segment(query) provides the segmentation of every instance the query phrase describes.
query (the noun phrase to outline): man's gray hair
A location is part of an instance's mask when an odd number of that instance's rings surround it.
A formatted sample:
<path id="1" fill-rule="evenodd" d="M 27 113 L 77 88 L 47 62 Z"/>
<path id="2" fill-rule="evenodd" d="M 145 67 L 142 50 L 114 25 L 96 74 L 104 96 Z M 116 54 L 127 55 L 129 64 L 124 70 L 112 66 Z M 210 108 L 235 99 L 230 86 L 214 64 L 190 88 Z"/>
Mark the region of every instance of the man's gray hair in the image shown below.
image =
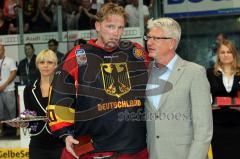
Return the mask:
<path id="1" fill-rule="evenodd" d="M 181 34 L 181 28 L 178 22 L 171 18 L 165 17 L 161 17 L 163 18 L 153 19 L 148 20 L 148 23 L 147 28 L 150 29 L 154 27 L 160 28 L 163 29 L 163 30 L 167 37 L 172 37 L 170 38 L 176 39 L 176 49 L 178 45 L 180 40 Z"/>

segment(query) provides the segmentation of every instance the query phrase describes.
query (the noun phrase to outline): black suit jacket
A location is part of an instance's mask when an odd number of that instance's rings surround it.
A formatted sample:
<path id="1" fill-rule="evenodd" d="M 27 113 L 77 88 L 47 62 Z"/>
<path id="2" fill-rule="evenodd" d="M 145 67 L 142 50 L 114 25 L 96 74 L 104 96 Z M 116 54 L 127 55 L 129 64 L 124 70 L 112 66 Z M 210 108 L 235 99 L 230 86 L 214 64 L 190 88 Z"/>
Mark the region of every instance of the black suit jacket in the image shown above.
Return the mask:
<path id="1" fill-rule="evenodd" d="M 237 95 L 237 91 L 239 90 L 240 86 L 240 77 L 235 75 L 234 78 L 232 89 L 230 92 L 227 92 L 225 88 L 223 83 L 223 79 L 221 78 L 223 78 L 221 72 L 219 76 L 216 76 L 213 72 L 213 68 L 207 70 L 207 76 L 211 87 L 211 91 L 213 99 L 216 97 L 221 96 L 219 97 L 223 96 L 236 97 Z"/>
<path id="2" fill-rule="evenodd" d="M 40 87 L 40 80 L 37 79 L 33 84 L 30 84 L 25 87 L 24 92 L 24 100 L 25 108 L 36 112 L 38 116 L 46 116 L 46 109 L 48 102 L 48 97 L 42 97 L 42 95 Z M 64 146 L 63 143 L 63 141 L 57 138 L 54 138 L 48 126 L 48 123 L 43 121 L 40 121 L 36 122 L 30 122 L 31 134 L 31 142 L 34 142 L 38 144 L 48 145 L 48 144 L 53 146 L 53 148 L 55 144 L 57 147 L 61 147 Z"/>
<path id="3" fill-rule="evenodd" d="M 33 83 L 38 77 L 39 79 L 40 74 L 38 68 L 37 70 L 35 62 L 36 59 L 36 55 L 34 54 L 29 64 L 28 63 L 28 59 L 26 58 L 20 61 L 19 65 L 18 66 L 17 76 L 18 75 L 20 76 L 20 80 L 22 84 L 26 84 L 25 85 L 29 83 Z M 28 72 L 27 73 L 27 68 L 28 68 Z M 28 64 L 28 67 L 27 66 Z"/>
<path id="4" fill-rule="evenodd" d="M 29 110 L 34 111 L 37 113 L 37 116 L 46 116 L 46 108 L 48 100 L 48 98 L 46 97 L 42 97 L 41 89 L 40 88 L 40 84 L 39 80 L 37 80 L 32 84 L 30 84 L 25 87 L 24 92 L 24 100 L 25 108 Z M 42 121 L 41 122 L 37 122 L 37 128 L 36 130 L 31 130 L 31 134 L 35 135 L 39 135 L 37 134 L 43 130 L 41 129 L 46 129 L 50 134 L 50 131 L 47 126 L 47 123 Z M 34 125 L 36 122 L 32 122 L 31 125 Z"/>
<path id="5" fill-rule="evenodd" d="M 240 77 L 235 75 L 234 78 L 232 89 L 230 92 L 227 92 L 225 88 L 223 83 L 222 74 L 221 74 L 218 76 L 216 76 L 213 72 L 213 68 L 211 68 L 207 70 L 207 76 L 210 84 L 213 101 L 213 103 L 215 102 L 215 98 L 218 97 L 237 97 L 237 93 L 240 88 Z M 213 113 L 213 120 L 215 124 L 220 124 L 229 125 L 227 126 L 234 124 L 240 124 L 240 112 L 234 109 L 229 109 L 228 107 L 224 108 L 226 107 L 223 108 L 214 110 Z"/>

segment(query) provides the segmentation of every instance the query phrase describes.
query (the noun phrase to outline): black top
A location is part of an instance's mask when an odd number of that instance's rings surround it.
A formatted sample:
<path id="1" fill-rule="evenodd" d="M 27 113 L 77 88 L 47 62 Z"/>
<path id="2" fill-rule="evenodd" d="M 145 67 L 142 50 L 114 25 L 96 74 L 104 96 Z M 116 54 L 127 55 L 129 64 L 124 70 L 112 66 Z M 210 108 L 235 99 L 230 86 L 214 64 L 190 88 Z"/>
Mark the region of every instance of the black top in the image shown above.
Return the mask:
<path id="1" fill-rule="evenodd" d="M 58 65 L 61 64 L 64 57 L 64 54 L 59 51 L 57 51 L 56 54 L 58 61 Z"/>
<path id="2" fill-rule="evenodd" d="M 221 72 L 219 72 L 220 74 L 221 75 L 217 76 L 213 73 L 213 68 L 207 70 L 207 76 L 211 87 L 211 91 L 213 99 L 218 96 L 221 97 L 222 95 L 222 97 L 226 96 L 231 97 L 237 97 L 237 91 L 239 90 L 240 86 L 240 76 L 234 76 L 234 79 L 232 88 L 230 92 L 227 92 L 225 86 L 224 88 L 223 80 L 223 76 Z"/>
<path id="3" fill-rule="evenodd" d="M 37 11 L 35 15 L 34 16 L 38 15 L 37 16 L 37 17 L 36 21 L 31 21 L 31 30 L 34 32 L 47 32 L 51 31 L 51 25 L 53 17 L 52 13 L 46 8 L 42 10 L 45 14 L 47 16 L 51 19 L 51 20 L 50 24 L 44 17 L 41 13 L 40 11 Z"/>
<path id="4" fill-rule="evenodd" d="M 239 90 L 240 86 L 240 77 L 235 75 L 234 78 L 232 89 L 230 92 L 227 92 L 225 87 L 224 86 L 221 71 L 219 76 L 214 75 L 213 70 L 213 68 L 207 70 L 207 76 L 210 84 L 213 101 L 214 103 L 215 101 L 215 97 L 237 97 L 237 91 Z M 240 112 L 234 109 L 229 109 L 229 107 L 223 107 L 220 109 L 215 109 L 213 112 L 213 120 L 214 124 L 229 125 L 227 126 L 233 125 L 240 124 Z"/>
<path id="5" fill-rule="evenodd" d="M 120 43 L 119 47 L 112 51 L 107 51 L 100 47 L 95 45 L 92 39 L 88 44 L 75 47 L 67 56 L 64 62 L 63 67 L 58 70 L 54 78 L 50 104 L 74 108 L 77 113 L 75 116 L 75 125 L 64 126 L 65 123 L 60 122 L 56 125 L 61 128 L 54 131 L 58 136 L 69 133 L 73 130 L 76 137 L 87 134 L 91 136 L 96 151 L 100 152 L 105 151 L 115 151 L 123 153 L 134 153 L 139 151 L 146 147 L 146 128 L 145 121 L 143 117 L 144 109 L 144 100 L 139 97 L 145 94 L 144 90 L 142 94 L 133 89 L 139 88 L 139 85 L 147 82 L 145 77 L 147 77 L 146 68 L 144 61 L 145 52 L 139 45 L 128 42 L 124 42 Z M 78 94 L 77 99 L 75 98 L 73 84 L 76 79 L 80 85 L 77 88 Z M 146 90 L 144 85 L 142 89 Z M 128 72 L 129 77 L 126 76 Z"/>
<path id="6" fill-rule="evenodd" d="M 62 140 L 53 137 L 51 133 L 47 123 L 43 121 L 40 121 L 36 122 L 30 122 L 29 126 L 31 129 L 30 133 L 31 135 L 31 141 L 32 145 L 36 145 L 42 147 L 49 148 L 60 147 L 64 147 Z M 42 97 L 41 89 L 40 88 L 40 84 L 39 80 L 36 80 L 33 84 L 29 85 L 26 86 L 24 90 L 24 100 L 25 108 L 36 112 L 38 116 L 46 116 L 46 107 L 48 103 L 48 97 Z"/>
<path id="7" fill-rule="evenodd" d="M 86 11 L 82 11 L 82 12 L 78 20 L 78 28 L 76 29 L 80 30 L 84 30 L 93 29 L 95 28 L 95 19 L 93 19 L 87 16 L 88 15 L 84 12 Z M 88 10 L 88 12 L 94 15 L 96 15 L 97 11 L 98 10 L 93 9 L 89 9 L 91 10 Z"/>
<path id="8" fill-rule="evenodd" d="M 35 53 L 28 64 L 28 60 L 29 59 L 25 58 L 22 60 L 20 62 L 18 66 L 17 75 L 21 76 L 20 77 L 20 80 L 22 84 L 27 85 L 28 83 L 32 83 L 37 79 L 38 79 L 40 75 L 39 71 L 36 67 L 35 60 L 36 60 L 36 56 Z"/>

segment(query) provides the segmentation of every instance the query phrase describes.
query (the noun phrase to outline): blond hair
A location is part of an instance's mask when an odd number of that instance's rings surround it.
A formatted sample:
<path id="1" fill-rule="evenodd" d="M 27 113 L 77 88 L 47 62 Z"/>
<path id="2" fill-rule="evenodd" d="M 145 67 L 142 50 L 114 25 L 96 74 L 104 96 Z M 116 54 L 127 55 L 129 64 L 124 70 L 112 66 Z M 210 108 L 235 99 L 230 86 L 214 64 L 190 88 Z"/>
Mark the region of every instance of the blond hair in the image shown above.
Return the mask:
<path id="1" fill-rule="evenodd" d="M 239 58 L 237 50 L 235 46 L 232 42 L 228 40 L 224 40 L 223 42 L 218 45 L 217 50 L 217 56 L 216 63 L 214 65 L 214 69 L 213 71 L 215 75 L 220 75 L 219 68 L 223 69 L 223 65 L 221 61 L 220 62 L 220 57 L 219 57 L 221 46 L 223 46 L 223 45 L 227 47 L 230 51 L 233 56 L 232 68 L 233 74 L 235 74 L 239 76 L 240 76 L 240 71 Z"/>
<path id="2" fill-rule="evenodd" d="M 97 13 L 96 15 L 97 19 L 98 22 L 102 22 L 103 21 L 108 17 L 114 15 L 118 15 L 123 17 L 125 22 L 127 21 L 127 14 L 124 9 L 123 7 L 113 3 L 108 3 L 104 5 L 103 5 Z"/>
<path id="3" fill-rule="evenodd" d="M 156 27 L 162 29 L 166 35 L 165 36 L 172 38 L 176 40 L 176 49 L 180 41 L 181 33 L 181 28 L 178 22 L 171 18 L 166 17 L 162 17 L 164 18 L 152 19 L 148 20 L 147 27 L 149 29 L 154 28 L 152 27 Z"/>
<path id="4" fill-rule="evenodd" d="M 48 49 L 47 50 L 43 50 L 38 53 L 36 58 L 36 62 L 35 60 L 36 66 L 39 62 L 44 61 L 52 61 L 57 65 L 58 60 L 56 55 L 52 50 Z"/>

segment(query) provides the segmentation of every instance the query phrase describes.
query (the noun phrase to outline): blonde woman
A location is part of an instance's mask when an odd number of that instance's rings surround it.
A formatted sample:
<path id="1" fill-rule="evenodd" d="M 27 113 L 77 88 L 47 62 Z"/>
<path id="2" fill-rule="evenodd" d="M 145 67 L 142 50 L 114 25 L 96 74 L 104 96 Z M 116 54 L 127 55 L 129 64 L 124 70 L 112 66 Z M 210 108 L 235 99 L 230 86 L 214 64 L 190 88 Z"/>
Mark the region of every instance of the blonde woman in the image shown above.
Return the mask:
<path id="1" fill-rule="evenodd" d="M 211 87 L 211 91 L 213 102 L 214 104 L 217 97 L 237 97 L 238 91 L 240 87 L 240 67 L 238 63 L 239 62 L 238 55 L 236 48 L 232 42 L 225 40 L 218 46 L 217 51 L 217 59 L 214 67 L 207 70 L 207 74 L 209 82 Z M 239 158 L 240 154 L 238 153 L 240 144 L 240 112 L 237 110 L 227 107 L 219 109 L 213 110 L 213 114 L 214 130 L 212 142 L 213 153 L 213 157 L 217 159 L 235 158 Z"/>
<path id="2" fill-rule="evenodd" d="M 32 111 L 35 111 L 38 116 L 46 116 L 46 109 L 48 102 L 49 90 L 52 79 L 55 69 L 57 66 L 57 59 L 56 55 L 53 51 L 49 50 L 43 50 L 36 56 L 36 65 L 40 72 L 40 78 L 36 80 L 33 84 L 26 86 L 24 92 L 24 98 L 25 108 Z M 43 121 L 37 122 L 29 122 L 29 126 L 31 129 L 31 138 L 29 147 L 29 151 L 30 159 L 59 159 L 64 145 L 61 141 L 53 137 L 48 127 L 47 123 Z"/>

